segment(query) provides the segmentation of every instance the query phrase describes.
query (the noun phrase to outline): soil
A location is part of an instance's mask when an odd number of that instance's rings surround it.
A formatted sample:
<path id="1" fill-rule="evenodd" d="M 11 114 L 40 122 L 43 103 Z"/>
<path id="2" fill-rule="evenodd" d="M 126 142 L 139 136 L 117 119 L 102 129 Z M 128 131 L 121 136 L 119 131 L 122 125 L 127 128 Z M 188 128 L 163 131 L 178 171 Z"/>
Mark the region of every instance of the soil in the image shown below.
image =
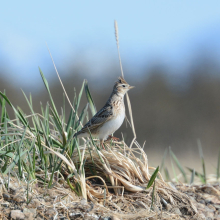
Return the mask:
<path id="1" fill-rule="evenodd" d="M 79 197 L 66 186 L 57 184 L 51 189 L 49 189 L 35 185 L 29 186 L 29 191 L 27 197 L 27 189 L 24 185 L 15 182 L 11 182 L 7 190 L 4 185 L 0 183 L 0 219 L 60 219 L 64 220 L 71 219 L 91 219 L 102 220 L 135 219 L 147 219 L 151 220 L 158 219 L 197 219 L 212 220 L 210 219 L 220 220 L 220 184 L 196 185 L 172 184 L 172 187 L 188 196 L 193 204 L 197 209 L 197 213 L 193 212 L 189 213 L 185 206 L 174 206 L 168 203 L 164 202 L 161 207 L 151 206 L 151 200 L 146 196 L 146 192 L 138 193 L 132 193 L 126 192 L 121 196 L 116 196 L 112 193 L 111 199 L 105 200 L 101 200 L 96 202 L 88 201 Z"/>

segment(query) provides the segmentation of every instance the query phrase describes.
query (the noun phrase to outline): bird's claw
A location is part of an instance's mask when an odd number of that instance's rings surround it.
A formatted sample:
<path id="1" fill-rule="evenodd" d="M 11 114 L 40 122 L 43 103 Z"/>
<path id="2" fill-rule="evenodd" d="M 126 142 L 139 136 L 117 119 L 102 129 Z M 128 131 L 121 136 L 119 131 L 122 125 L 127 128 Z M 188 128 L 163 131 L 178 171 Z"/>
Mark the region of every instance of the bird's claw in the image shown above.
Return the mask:
<path id="1" fill-rule="evenodd" d="M 120 141 L 120 139 L 111 135 L 109 135 L 107 139 L 107 142 L 109 140 Z"/>

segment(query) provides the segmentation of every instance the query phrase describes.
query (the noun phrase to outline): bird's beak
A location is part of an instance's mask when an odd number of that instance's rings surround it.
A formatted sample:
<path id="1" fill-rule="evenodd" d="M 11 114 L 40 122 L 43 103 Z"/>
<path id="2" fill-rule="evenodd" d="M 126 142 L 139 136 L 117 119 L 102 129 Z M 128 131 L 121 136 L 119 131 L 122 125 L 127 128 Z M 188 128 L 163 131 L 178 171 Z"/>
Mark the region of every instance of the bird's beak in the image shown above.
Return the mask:
<path id="1" fill-rule="evenodd" d="M 129 90 L 135 88 L 135 86 L 129 86 Z"/>

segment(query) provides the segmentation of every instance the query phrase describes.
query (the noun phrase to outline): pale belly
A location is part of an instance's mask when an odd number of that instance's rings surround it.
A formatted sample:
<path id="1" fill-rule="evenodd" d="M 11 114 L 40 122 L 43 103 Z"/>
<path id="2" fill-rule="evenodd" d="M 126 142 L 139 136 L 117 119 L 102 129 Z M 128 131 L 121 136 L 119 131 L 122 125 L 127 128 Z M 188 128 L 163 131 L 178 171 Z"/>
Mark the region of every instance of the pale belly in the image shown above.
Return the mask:
<path id="1" fill-rule="evenodd" d="M 98 138 L 103 140 L 107 139 L 109 135 L 113 133 L 117 130 L 119 129 L 123 122 L 125 117 L 125 113 L 124 111 L 122 112 L 117 117 L 112 119 L 113 120 L 110 120 L 103 124 L 103 125 L 100 129 L 99 131 Z"/>

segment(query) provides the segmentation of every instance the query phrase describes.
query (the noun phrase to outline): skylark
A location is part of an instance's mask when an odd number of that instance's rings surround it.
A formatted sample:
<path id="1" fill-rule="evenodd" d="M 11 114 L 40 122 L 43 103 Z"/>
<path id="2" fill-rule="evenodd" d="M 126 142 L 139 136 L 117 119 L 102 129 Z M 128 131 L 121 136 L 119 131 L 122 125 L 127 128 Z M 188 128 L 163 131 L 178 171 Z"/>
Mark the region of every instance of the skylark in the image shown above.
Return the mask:
<path id="1" fill-rule="evenodd" d="M 120 128 L 123 122 L 125 117 L 124 95 L 125 95 L 127 91 L 135 87 L 130 85 L 121 77 L 120 76 L 114 85 L 113 90 L 108 100 L 102 109 L 99 110 L 84 126 L 81 130 L 74 135 L 74 137 L 77 136 L 78 138 L 83 137 L 90 137 L 90 132 L 92 136 L 92 137 L 100 139 L 100 143 L 105 150 L 103 142 L 108 138 L 109 134 L 110 135 Z"/>

